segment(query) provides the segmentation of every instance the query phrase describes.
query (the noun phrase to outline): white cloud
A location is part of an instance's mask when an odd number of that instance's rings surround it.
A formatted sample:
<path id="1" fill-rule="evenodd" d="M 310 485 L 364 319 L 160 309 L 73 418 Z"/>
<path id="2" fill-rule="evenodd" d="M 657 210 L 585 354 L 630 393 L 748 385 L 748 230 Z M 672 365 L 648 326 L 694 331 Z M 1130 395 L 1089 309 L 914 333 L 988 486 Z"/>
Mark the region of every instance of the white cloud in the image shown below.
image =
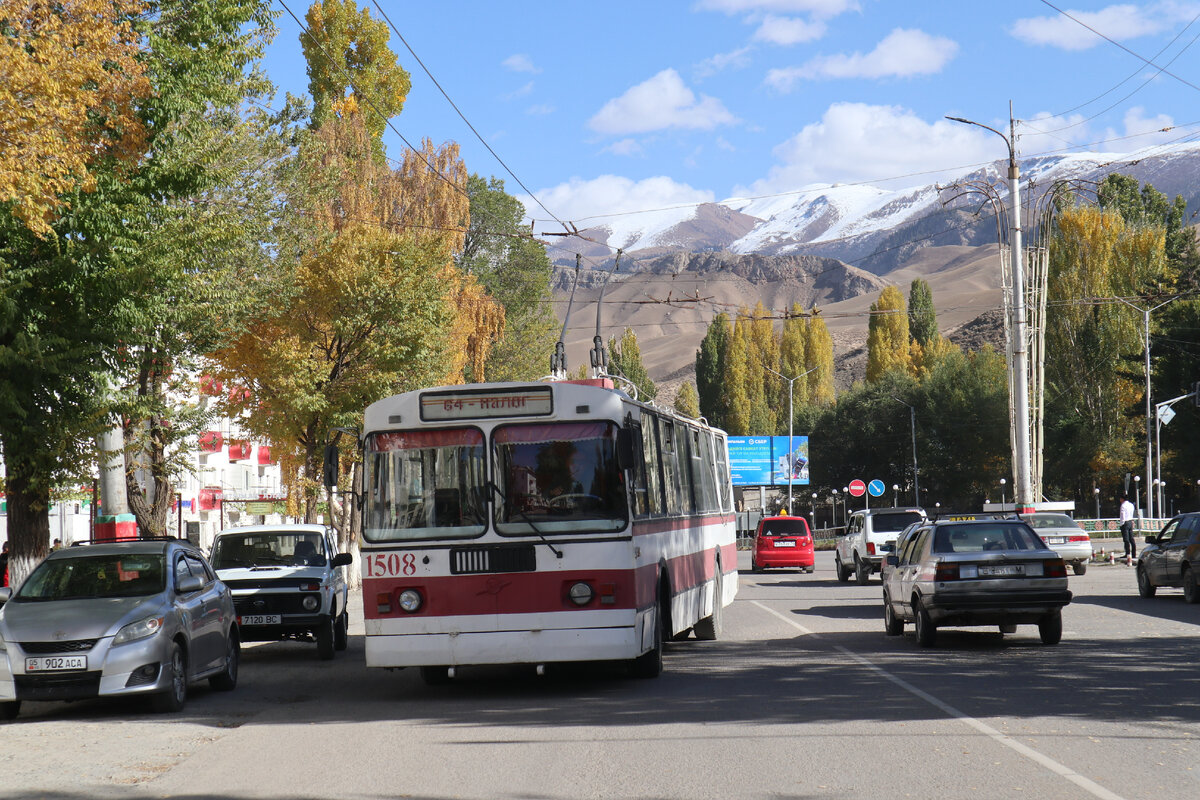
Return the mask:
<path id="1" fill-rule="evenodd" d="M 894 30 L 869 53 L 842 54 L 815 58 L 800 67 L 770 70 L 765 81 L 780 91 L 790 91 L 796 82 L 803 79 L 908 77 L 917 75 L 938 73 L 958 52 L 958 43 L 945 37 L 933 36 L 918 30 L 898 28 Z"/>
<path id="2" fill-rule="evenodd" d="M 502 97 L 505 101 L 516 99 L 531 94 L 534 87 L 534 82 L 530 81 L 514 91 L 504 95 Z"/>
<path id="3" fill-rule="evenodd" d="M 715 198 L 711 191 L 696 189 L 663 176 L 636 181 L 621 176 L 605 175 L 590 180 L 576 179 L 537 191 L 538 198 L 561 219 L 575 221 L 581 229 L 587 226 L 604 223 L 604 219 L 594 219 L 598 215 L 663 208 L 677 205 L 713 202 Z M 523 195 L 517 197 L 525 206 L 529 218 L 545 219 L 546 212 L 528 197 Z"/>
<path id="4" fill-rule="evenodd" d="M 955 168 L 1007 158 L 1007 151 L 995 135 L 981 129 L 942 119 L 929 123 L 906 108 L 855 103 L 836 103 L 828 108 L 820 121 L 807 125 L 797 134 L 773 149 L 773 154 L 780 162 L 768 175 L 747 188 L 738 188 L 737 194 L 751 196 L 794 190 L 809 184 L 866 181 L 895 187 L 923 185 L 956 176 L 962 171 Z"/>
<path id="5" fill-rule="evenodd" d="M 1147 116 L 1143 107 L 1133 107 L 1126 112 L 1123 120 L 1124 130 L 1120 132 L 1112 129 L 1106 130 L 1103 138 L 1108 141 L 1120 138 L 1135 137 L 1128 139 L 1128 143 L 1124 146 L 1117 142 L 1109 143 L 1105 149 L 1129 151 L 1164 144 L 1180 138 L 1179 131 L 1163 130 L 1174 127 L 1175 123 L 1172 117 L 1162 114 Z"/>
<path id="6" fill-rule="evenodd" d="M 813 41 L 822 38 L 827 31 L 827 25 L 821 21 L 810 21 L 793 17 L 784 17 L 768 14 L 762 21 L 754 36 L 755 40 L 784 46 Z"/>
<path id="7" fill-rule="evenodd" d="M 547 104 L 535 104 L 526 109 L 526 114 L 533 116 L 545 116 L 553 113 L 556 109 L 553 105 Z"/>
<path id="8" fill-rule="evenodd" d="M 1144 8 L 1130 4 L 1111 5 L 1098 11 L 1066 10 L 1078 22 L 1062 15 L 1018 19 L 1009 30 L 1014 37 L 1029 44 L 1052 46 L 1067 50 L 1084 50 L 1103 43 L 1103 38 L 1082 25 L 1081 22 L 1115 40 L 1126 40 L 1161 31 L 1175 13 L 1173 4 L 1161 4 Z"/>
<path id="9" fill-rule="evenodd" d="M 503 66 L 511 71 L 518 72 L 526 72 L 536 74 L 541 72 L 541 69 L 536 67 L 528 55 L 524 54 L 514 54 L 501 62 Z"/>
<path id="10" fill-rule="evenodd" d="M 750 62 L 749 55 L 754 49 L 748 46 L 726 53 L 717 54 L 700 62 L 694 69 L 695 76 L 699 78 L 707 77 L 721 72 L 728 68 L 737 69 L 745 68 Z"/>
<path id="11" fill-rule="evenodd" d="M 818 18 L 830 18 L 851 10 L 857 10 L 859 6 L 858 0 L 699 0 L 695 7 L 699 10 L 719 11 L 728 14 L 736 14 L 762 12 L 771 12 L 788 14 L 809 13 Z"/>
<path id="12" fill-rule="evenodd" d="M 612 143 L 603 149 L 602 152 L 609 152 L 618 156 L 644 156 L 644 151 L 641 145 L 637 140 L 631 138 L 627 138 Z"/>
<path id="13" fill-rule="evenodd" d="M 679 75 L 674 69 L 666 69 L 644 82 L 631 88 L 619 97 L 609 101 L 589 122 L 589 126 L 597 132 L 616 135 L 647 132 L 673 128 L 709 130 L 738 121 L 717 99 L 702 95 L 698 99 L 694 93 L 686 87 Z"/>

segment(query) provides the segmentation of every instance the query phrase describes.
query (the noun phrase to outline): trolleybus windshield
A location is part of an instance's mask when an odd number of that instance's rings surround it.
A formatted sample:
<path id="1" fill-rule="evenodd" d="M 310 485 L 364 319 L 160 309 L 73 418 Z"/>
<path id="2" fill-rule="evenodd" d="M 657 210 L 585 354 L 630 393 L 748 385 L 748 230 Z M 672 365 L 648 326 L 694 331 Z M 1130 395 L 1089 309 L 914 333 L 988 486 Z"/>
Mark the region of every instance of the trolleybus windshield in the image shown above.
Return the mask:
<path id="1" fill-rule="evenodd" d="M 572 422 L 566 423 L 515 424 L 497 427 L 492 434 L 495 479 L 504 500 L 497 499 L 495 530 L 502 535 L 531 535 L 585 531 L 621 531 L 627 525 L 627 505 L 624 482 L 616 458 L 617 426 L 607 422 Z"/>
<path id="2" fill-rule="evenodd" d="M 478 428 L 376 433 L 367 436 L 364 449 L 364 539 L 374 542 L 421 539 L 470 538 L 484 534 L 487 525 L 484 435 Z"/>

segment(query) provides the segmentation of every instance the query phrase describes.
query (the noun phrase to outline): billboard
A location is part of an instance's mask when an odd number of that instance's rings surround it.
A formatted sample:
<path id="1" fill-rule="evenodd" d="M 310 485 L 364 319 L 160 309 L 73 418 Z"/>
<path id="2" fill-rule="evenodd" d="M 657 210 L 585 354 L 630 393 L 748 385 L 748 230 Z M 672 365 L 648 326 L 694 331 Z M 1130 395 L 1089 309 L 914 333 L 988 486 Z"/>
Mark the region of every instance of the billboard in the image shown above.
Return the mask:
<path id="1" fill-rule="evenodd" d="M 788 436 L 729 436 L 728 443 L 731 477 L 733 486 L 788 486 L 790 467 L 792 485 L 807 485 L 809 481 L 809 447 L 808 436 L 792 436 L 790 448 Z"/>

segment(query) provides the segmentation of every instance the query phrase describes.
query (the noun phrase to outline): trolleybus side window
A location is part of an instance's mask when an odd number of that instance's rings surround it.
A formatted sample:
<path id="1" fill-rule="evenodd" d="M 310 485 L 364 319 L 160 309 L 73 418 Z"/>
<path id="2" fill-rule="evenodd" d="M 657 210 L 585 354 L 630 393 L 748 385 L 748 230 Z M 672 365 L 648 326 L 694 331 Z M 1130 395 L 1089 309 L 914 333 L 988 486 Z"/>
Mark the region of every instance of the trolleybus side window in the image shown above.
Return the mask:
<path id="1" fill-rule="evenodd" d="M 609 421 L 503 425 L 496 428 L 492 435 L 496 481 L 503 499 L 497 498 L 495 522 L 496 531 L 503 535 L 524 535 L 581 531 L 621 531 L 627 523 L 627 504 L 623 474 L 618 466 L 616 452 L 617 426 Z"/>
<path id="2" fill-rule="evenodd" d="M 663 472 L 664 492 L 666 500 L 665 513 L 673 515 L 681 513 L 681 505 L 680 498 L 681 492 L 678 474 L 678 458 L 674 433 L 674 423 L 670 420 L 659 418 L 659 431 L 660 453 Z"/>
<path id="3" fill-rule="evenodd" d="M 642 450 L 648 489 L 647 495 L 648 505 L 647 511 L 650 516 L 661 516 L 665 510 L 662 488 L 662 479 L 660 469 L 661 462 L 656 434 L 657 418 L 651 414 L 644 413 L 642 419 Z"/>
<path id="4" fill-rule="evenodd" d="M 467 538 L 481 535 L 486 530 L 486 480 L 483 433 L 475 428 L 376 433 L 367 438 L 364 449 L 364 473 L 365 497 L 364 538 L 368 541 L 387 541 L 432 538 Z"/>
<path id="5" fill-rule="evenodd" d="M 685 514 L 693 514 L 696 510 L 696 497 L 694 493 L 693 472 L 691 465 L 691 427 L 682 423 L 678 423 L 674 426 L 677 466 L 676 473 L 680 502 L 680 510 Z"/>
<path id="6" fill-rule="evenodd" d="M 692 461 L 699 510 L 706 513 L 719 510 L 712 435 L 707 431 L 696 431 L 693 440 L 694 447 Z"/>
<path id="7" fill-rule="evenodd" d="M 717 435 L 715 445 L 716 453 L 718 491 L 720 495 L 720 508 L 725 511 L 733 510 L 731 481 L 727 459 L 727 439 L 722 435 Z"/>

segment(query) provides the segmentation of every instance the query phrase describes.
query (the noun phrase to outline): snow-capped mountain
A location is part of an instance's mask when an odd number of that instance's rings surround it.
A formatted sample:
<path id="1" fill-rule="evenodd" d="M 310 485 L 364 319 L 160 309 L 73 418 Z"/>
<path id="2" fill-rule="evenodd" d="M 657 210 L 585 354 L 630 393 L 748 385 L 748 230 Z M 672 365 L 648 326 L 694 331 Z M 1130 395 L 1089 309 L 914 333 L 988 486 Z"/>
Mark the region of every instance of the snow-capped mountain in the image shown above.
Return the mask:
<path id="1" fill-rule="evenodd" d="M 975 245 L 995 242 L 995 222 L 973 218 L 981 198 L 948 201 L 957 193 L 934 184 L 894 191 L 864 184 L 811 185 L 790 193 L 760 198 L 731 198 L 724 201 L 616 217 L 583 233 L 603 245 L 567 238 L 569 251 L 579 250 L 594 259 L 611 260 L 613 247 L 630 254 L 655 255 L 667 252 L 704 252 L 724 249 L 736 254 L 783 255 L 809 254 L 835 258 L 879 274 L 889 272 L 922 247 L 940 245 Z M 1124 173 L 1151 184 L 1170 197 L 1180 194 L 1194 207 L 1200 195 L 1200 143 L 1173 145 L 1171 150 L 1138 154 L 1082 153 L 1034 157 L 1021 161 L 1022 193 L 1029 204 L 1060 180 L 1098 181 L 1111 172 Z M 999 184 L 1001 197 L 1008 194 L 1002 184 L 1008 166 L 1002 160 L 958 177 L 959 184 L 987 181 Z"/>

